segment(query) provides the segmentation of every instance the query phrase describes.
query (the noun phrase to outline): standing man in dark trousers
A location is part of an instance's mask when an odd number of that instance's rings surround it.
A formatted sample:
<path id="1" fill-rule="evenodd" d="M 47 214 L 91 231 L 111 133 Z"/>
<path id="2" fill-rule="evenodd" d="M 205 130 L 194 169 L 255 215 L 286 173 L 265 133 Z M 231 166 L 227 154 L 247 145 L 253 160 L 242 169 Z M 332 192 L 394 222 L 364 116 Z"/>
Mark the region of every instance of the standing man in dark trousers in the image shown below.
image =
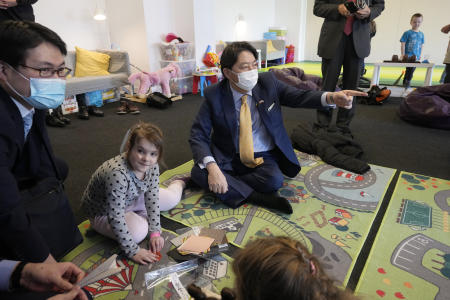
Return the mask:
<path id="1" fill-rule="evenodd" d="M 353 90 L 357 88 L 357 84 L 360 77 L 360 67 L 363 59 L 369 55 L 370 51 L 370 22 L 380 15 L 384 8 L 384 0 L 348 0 L 315 0 L 313 11 L 314 15 L 324 18 L 324 22 L 322 26 L 318 46 L 318 54 L 322 59 L 323 91 L 334 91 L 342 68 L 343 66 L 343 90 Z M 355 103 L 353 103 L 353 107 L 349 109 L 338 108 L 336 124 L 337 130 L 348 137 L 352 137 L 349 125 L 355 113 Z M 317 121 L 314 125 L 314 130 L 328 130 L 332 119 L 333 109 L 325 107 L 317 110 Z M 353 2 L 353 5 L 359 8 L 356 12 L 352 13 L 346 8 L 345 2 Z M 363 1 L 366 5 L 362 5 Z"/>
<path id="2" fill-rule="evenodd" d="M 446 75 L 445 75 L 443 83 L 450 83 L 450 41 L 449 41 L 447 49 L 445 58 L 444 61 L 445 66 L 446 64 L 445 71 Z M 448 24 L 441 29 L 441 32 L 446 34 L 450 32 L 450 24 Z"/>
<path id="3" fill-rule="evenodd" d="M 0 22 L 7 20 L 26 21 L 35 21 L 35 17 L 33 9 L 32 4 L 35 4 L 39 0 L 0 0 Z"/>

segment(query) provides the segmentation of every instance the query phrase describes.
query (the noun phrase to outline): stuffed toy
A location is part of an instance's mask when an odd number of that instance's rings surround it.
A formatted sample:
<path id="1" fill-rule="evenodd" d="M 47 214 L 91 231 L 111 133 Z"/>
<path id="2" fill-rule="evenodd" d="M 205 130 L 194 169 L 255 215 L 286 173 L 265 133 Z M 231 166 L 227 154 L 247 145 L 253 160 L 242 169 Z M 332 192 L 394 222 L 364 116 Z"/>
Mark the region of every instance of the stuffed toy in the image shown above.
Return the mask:
<path id="1" fill-rule="evenodd" d="M 157 71 L 148 73 L 148 72 L 135 73 L 129 76 L 128 81 L 134 86 L 135 81 L 139 79 L 140 85 L 138 91 L 138 97 L 142 99 L 147 97 L 147 93 L 152 86 L 160 85 L 164 95 L 170 98 L 172 96 L 171 93 L 169 83 L 170 79 L 174 78 L 181 77 L 181 70 L 178 65 L 174 63 L 170 63 L 170 64 L 163 68 Z"/>
<path id="2" fill-rule="evenodd" d="M 165 38 L 165 41 L 168 43 L 182 43 L 185 41 L 180 37 L 178 36 L 173 33 L 168 33 Z"/>

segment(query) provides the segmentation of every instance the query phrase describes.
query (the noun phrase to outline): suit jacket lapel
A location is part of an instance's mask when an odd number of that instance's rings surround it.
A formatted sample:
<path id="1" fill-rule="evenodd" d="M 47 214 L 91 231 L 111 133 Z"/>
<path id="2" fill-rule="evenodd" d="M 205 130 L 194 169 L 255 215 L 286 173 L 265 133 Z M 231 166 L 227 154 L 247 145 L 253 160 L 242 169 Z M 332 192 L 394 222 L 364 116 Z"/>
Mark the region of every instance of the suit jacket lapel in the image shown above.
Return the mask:
<path id="1" fill-rule="evenodd" d="M 273 138 L 272 126 L 270 126 L 270 121 L 267 110 L 267 107 L 271 105 L 272 103 L 268 96 L 269 95 L 264 94 L 262 90 L 260 88 L 258 83 L 252 91 L 252 96 L 254 100 L 256 103 L 256 107 L 258 110 L 260 117 L 262 120 L 266 128 L 270 133 Z"/>
<path id="2" fill-rule="evenodd" d="M 228 126 L 232 136 L 235 148 L 238 149 L 238 135 L 239 137 L 238 131 L 234 100 L 228 80 L 224 80 L 220 83 L 222 84 L 221 91 L 222 96 L 221 99 L 221 104 L 223 108 L 226 122 Z"/>

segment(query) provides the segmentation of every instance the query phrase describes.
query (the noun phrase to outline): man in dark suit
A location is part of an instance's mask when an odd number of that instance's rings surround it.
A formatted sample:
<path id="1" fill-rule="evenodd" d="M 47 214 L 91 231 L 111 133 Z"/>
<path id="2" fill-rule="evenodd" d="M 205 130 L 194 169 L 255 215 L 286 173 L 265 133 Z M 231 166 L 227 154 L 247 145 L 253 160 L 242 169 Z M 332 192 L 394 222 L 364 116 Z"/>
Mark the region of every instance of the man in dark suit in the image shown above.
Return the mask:
<path id="1" fill-rule="evenodd" d="M 8 20 L 27 21 L 35 21 L 35 17 L 33 9 L 32 4 L 35 4 L 39 0 L 0 0 L 0 22 Z"/>
<path id="2" fill-rule="evenodd" d="M 365 0 L 366 5 L 352 14 L 346 7 L 344 3 L 348 2 L 361 3 L 361 0 L 315 0 L 313 11 L 314 15 L 325 19 L 322 26 L 318 46 L 318 54 L 322 59 L 322 69 L 323 81 L 322 90 L 327 91 L 334 91 L 342 68 L 343 66 L 343 89 L 353 90 L 357 88 L 358 81 L 360 76 L 362 60 L 370 54 L 370 22 L 380 15 L 384 8 L 384 0 Z M 352 109 L 338 109 L 336 124 L 337 129 L 343 134 L 349 137 L 352 137 L 349 125 L 355 113 L 355 106 L 353 105 Z M 328 108 L 317 109 L 317 121 L 314 125 L 314 130 L 328 130 L 332 118 L 333 110 Z"/>
<path id="3" fill-rule="evenodd" d="M 225 79 L 217 84 L 208 87 L 205 92 L 205 100 L 194 122 L 191 130 L 190 143 L 195 163 L 191 173 L 192 180 L 205 189 L 212 191 L 224 203 L 234 208 L 246 202 L 280 210 L 285 213 L 292 213 L 292 209 L 287 199 L 277 196 L 276 191 L 282 186 L 283 174 L 289 177 L 295 177 L 301 169 L 283 124 L 280 104 L 295 107 L 318 108 L 323 106 L 336 105 L 342 107 L 351 107 L 352 95 L 365 95 L 354 91 L 327 92 L 301 90 L 278 81 L 271 72 L 257 74 L 256 49 L 246 42 L 235 42 L 225 48 L 221 57 L 221 68 Z"/>
<path id="4" fill-rule="evenodd" d="M 32 223 L 30 217 L 25 210 L 21 192 L 35 188 L 42 179 L 51 178 L 65 179 L 68 172 L 67 164 L 55 158 L 52 151 L 45 125 L 45 109 L 60 105 L 64 98 L 65 88 L 65 77 L 71 70 L 65 67 L 64 57 L 66 50 L 65 44 L 55 32 L 35 22 L 6 21 L 0 24 L 0 84 L 0 257 L 24 260 L 32 262 L 54 261 L 47 240 L 55 237 L 42 235 L 40 230 Z M 77 226 L 69 229 L 68 232 L 78 232 Z M 68 217 L 74 219 L 69 209 Z M 55 242 L 62 245 L 62 239 Z"/>

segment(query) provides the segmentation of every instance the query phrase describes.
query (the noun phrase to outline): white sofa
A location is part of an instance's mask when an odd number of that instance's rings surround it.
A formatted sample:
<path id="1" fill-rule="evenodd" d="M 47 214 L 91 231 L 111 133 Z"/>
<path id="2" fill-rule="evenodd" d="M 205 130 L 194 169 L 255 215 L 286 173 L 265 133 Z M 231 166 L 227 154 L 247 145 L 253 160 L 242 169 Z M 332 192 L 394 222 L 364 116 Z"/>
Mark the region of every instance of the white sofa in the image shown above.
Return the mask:
<path id="1" fill-rule="evenodd" d="M 103 50 L 95 50 L 95 51 L 107 54 L 111 56 L 108 72 L 109 70 L 110 75 L 98 76 L 74 77 L 68 78 L 66 82 L 66 96 L 72 96 L 98 90 L 102 90 L 120 87 L 129 84 L 128 79 L 130 72 L 130 63 L 128 53 L 123 51 Z M 71 75 L 73 76 L 75 72 L 76 60 L 76 56 L 75 51 L 69 51 L 65 59 L 66 66 L 72 69 Z"/>

